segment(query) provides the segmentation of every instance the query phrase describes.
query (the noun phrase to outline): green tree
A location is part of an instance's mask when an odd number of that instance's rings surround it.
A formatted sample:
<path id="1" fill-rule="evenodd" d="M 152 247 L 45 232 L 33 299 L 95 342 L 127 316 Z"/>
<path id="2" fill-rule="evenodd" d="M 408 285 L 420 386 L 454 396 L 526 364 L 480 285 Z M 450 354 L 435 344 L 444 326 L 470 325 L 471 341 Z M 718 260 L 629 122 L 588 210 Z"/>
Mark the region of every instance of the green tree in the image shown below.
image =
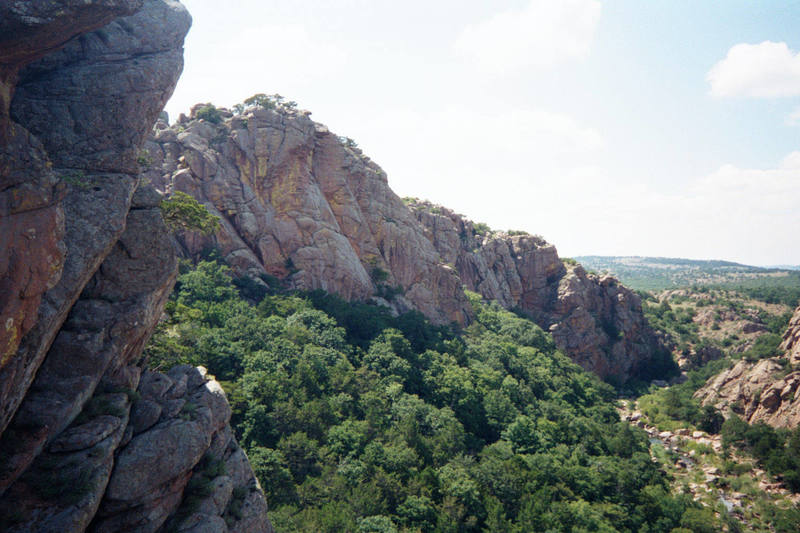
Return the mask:
<path id="1" fill-rule="evenodd" d="M 206 207 L 189 195 L 180 191 L 174 191 L 170 197 L 161 200 L 160 207 L 164 221 L 169 228 L 174 231 L 196 231 L 208 236 L 214 233 L 219 229 L 219 218 L 209 213 Z"/>
<path id="2" fill-rule="evenodd" d="M 297 496 L 291 473 L 286 466 L 286 461 L 282 454 L 277 450 L 256 446 L 248 450 L 248 459 L 261 486 L 264 490 L 270 506 L 275 506 L 288 503 L 292 503 L 297 500 Z"/>

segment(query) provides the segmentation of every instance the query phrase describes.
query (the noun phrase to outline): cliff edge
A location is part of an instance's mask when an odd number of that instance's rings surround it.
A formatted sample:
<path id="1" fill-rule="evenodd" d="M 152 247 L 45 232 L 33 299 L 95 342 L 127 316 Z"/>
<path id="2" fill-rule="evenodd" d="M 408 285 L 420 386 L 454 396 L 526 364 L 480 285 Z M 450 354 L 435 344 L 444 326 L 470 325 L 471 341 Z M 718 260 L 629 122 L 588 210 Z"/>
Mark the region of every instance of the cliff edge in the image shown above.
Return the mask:
<path id="1" fill-rule="evenodd" d="M 603 377 L 627 378 L 648 373 L 648 368 L 664 351 L 643 317 L 639 297 L 612 278 L 587 274 L 580 265 L 563 263 L 554 246 L 536 236 L 483 231 L 467 219 L 443 207 L 399 197 L 389 188 L 386 173 L 360 150 L 352 140 L 338 136 L 309 118 L 310 113 L 262 96 L 234 112 L 201 103 L 171 126 L 160 121 L 145 146 L 150 168 L 145 175 L 160 190 L 190 193 L 221 219 L 221 228 L 212 238 L 186 233 L 179 238 L 186 255 L 199 258 L 204 249 L 217 248 L 238 274 L 268 281 L 276 276 L 292 289 L 322 289 L 352 300 L 375 300 L 400 312 L 418 309 L 435 323 L 468 324 L 472 318 L 464 288 L 526 313 L 553 335 L 558 346 L 583 367 Z"/>
<path id="2" fill-rule="evenodd" d="M 161 315 L 177 273 L 174 239 L 162 221 L 159 194 L 139 179 L 140 146 L 177 83 L 183 64 L 183 40 L 192 21 L 181 3 L 171 0 L 0 1 L 0 274 L 0 529 L 7 531 L 155 531 L 167 527 L 183 531 L 215 530 L 270 531 L 264 498 L 228 426 L 230 411 L 219 384 L 194 368 L 178 368 L 165 375 L 143 371 L 141 352 Z"/>

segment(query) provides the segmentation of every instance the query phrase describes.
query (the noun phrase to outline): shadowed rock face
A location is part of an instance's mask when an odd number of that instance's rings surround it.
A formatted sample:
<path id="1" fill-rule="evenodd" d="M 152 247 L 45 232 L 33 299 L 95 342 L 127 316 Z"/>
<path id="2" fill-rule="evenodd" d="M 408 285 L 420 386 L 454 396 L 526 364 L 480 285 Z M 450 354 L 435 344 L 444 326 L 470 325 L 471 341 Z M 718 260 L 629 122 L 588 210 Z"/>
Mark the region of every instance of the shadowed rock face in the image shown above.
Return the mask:
<path id="1" fill-rule="evenodd" d="M 161 218 L 159 193 L 140 182 L 137 159 L 142 141 L 173 90 L 182 69 L 183 40 L 191 21 L 181 3 L 171 0 L 0 1 L 0 271 L 0 528 L 4 531 L 155 531 L 159 528 L 270 531 L 265 501 L 228 424 L 230 411 L 219 384 L 192 368 L 181 367 L 166 375 L 142 373 L 141 352 L 160 317 L 178 272 L 174 241 Z M 231 462 L 231 469 L 216 468 L 220 489 L 214 501 L 196 510 L 181 510 L 189 480 L 214 461 Z M 234 498 L 242 515 L 225 514 Z M 168 385 L 161 390 L 151 385 L 158 380 Z M 190 402 L 191 412 L 180 409 Z"/>
<path id="2" fill-rule="evenodd" d="M 559 347 L 585 368 L 601 376 L 626 378 L 642 370 L 660 345 L 642 315 L 639 298 L 612 278 L 589 275 L 579 266 L 566 265 L 559 259 L 556 248 L 539 237 L 498 233 L 479 235 L 471 221 L 443 207 L 415 201 L 407 205 L 390 190 L 385 173 L 358 149 L 309 119 L 307 111 L 252 109 L 238 116 L 222 109 L 219 123 L 196 119 L 197 105 L 192 116 L 171 127 L 160 121 L 146 147 L 152 165 L 146 176 L 161 190 L 179 190 L 193 195 L 221 218 L 221 229 L 212 239 L 186 233 L 180 240 L 186 254 L 197 257 L 204 248 L 215 245 L 239 274 L 278 276 L 295 289 L 324 289 L 355 301 L 375 298 L 399 311 L 415 308 L 437 323 L 468 323 L 471 318 L 463 287 L 510 308 L 519 308 L 552 333 Z"/>
<path id="3" fill-rule="evenodd" d="M 797 368 L 800 364 L 800 306 L 795 312 L 783 337 L 781 348 L 786 354 L 782 357 L 768 358 L 752 364 L 741 360 L 732 368 L 710 379 L 695 395 L 705 405 L 712 405 L 718 409 L 727 417 L 732 411 L 750 423 L 762 422 L 775 427 L 795 428 L 800 424 L 800 371 L 787 372 L 787 366 Z"/>
<path id="4" fill-rule="evenodd" d="M 15 2 L 3 4 L 9 17 L 19 12 L 20 24 L 39 21 L 49 29 L 68 24 L 70 41 L 62 48 L 24 67 L 18 73 L 10 115 L 3 126 L 13 139 L 1 164 L 3 222 L 0 232 L 11 241 L 5 271 L 0 270 L 8 297 L 4 299 L 0 343 L 3 348 L 0 389 L 7 400 L 0 409 L 0 429 L 4 428 L 18 405 L 17 400 L 29 385 L 72 304 L 123 231 L 138 173 L 135 161 L 140 142 L 172 92 L 182 67 L 182 41 L 191 21 L 182 6 L 175 2 L 146 2 L 146 9 L 89 34 L 72 37 L 86 27 L 92 28 L 141 7 L 142 2 L 105 2 L 98 8 L 86 10 L 79 5 L 92 2 L 68 2 L 58 10 L 51 9 L 59 2 L 33 2 L 24 10 Z M 28 51 L 31 58 L 46 52 L 61 41 L 55 36 L 40 43 L 46 48 Z M 150 38 L 152 28 L 164 28 L 157 43 Z M 31 218 L 38 221 L 33 227 L 26 224 Z"/>

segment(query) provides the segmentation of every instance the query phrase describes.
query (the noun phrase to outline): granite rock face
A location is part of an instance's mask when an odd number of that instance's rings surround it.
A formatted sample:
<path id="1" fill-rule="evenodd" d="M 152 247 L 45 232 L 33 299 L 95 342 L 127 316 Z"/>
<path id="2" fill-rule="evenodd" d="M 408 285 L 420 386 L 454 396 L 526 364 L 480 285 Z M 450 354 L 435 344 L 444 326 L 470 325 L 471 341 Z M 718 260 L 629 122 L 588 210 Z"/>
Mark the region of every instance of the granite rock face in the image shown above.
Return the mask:
<path id="1" fill-rule="evenodd" d="M 211 244 L 219 247 L 227 262 L 240 273 L 283 277 L 291 287 L 299 289 L 323 289 L 349 299 L 364 300 L 376 293 L 401 287 L 404 294 L 393 303 L 399 310 L 418 309 L 438 323 L 467 322 L 471 311 L 457 274 L 443 262 L 432 243 L 424 236 L 413 214 L 388 187 L 386 174 L 355 147 L 349 147 L 323 126 L 310 120 L 306 113 L 253 109 L 244 117 L 229 118 L 219 125 L 205 120 L 187 120 L 170 128 L 161 122 L 145 147 L 153 164 L 146 176 L 161 190 L 178 190 L 195 196 L 220 218 L 222 228 L 211 240 L 190 234 L 181 240 L 188 254 L 195 255 Z"/>
<path id="2" fill-rule="evenodd" d="M 243 452 L 231 434 L 229 422 L 231 412 L 219 383 L 208 377 L 203 369 L 180 365 L 165 374 L 147 371 L 141 376 L 138 392 L 106 385 L 99 387 L 74 422 L 46 447 L 0 500 L 0 510 L 8 520 L 3 531 L 16 532 L 39 531 L 153 532 L 164 530 L 182 531 L 200 527 L 210 527 L 209 531 L 270 531 L 265 498 Z M 138 412 L 151 405 L 159 406 L 156 415 L 145 425 L 132 423 Z M 215 489 L 207 494 L 209 483 Z"/>
<path id="3" fill-rule="evenodd" d="M 705 405 L 712 405 L 721 411 L 726 418 L 732 411 L 750 423 L 762 422 L 775 427 L 796 428 L 800 423 L 800 371 L 791 369 L 800 367 L 800 306 L 795 312 L 784 335 L 781 349 L 785 351 L 785 356 L 764 359 L 754 363 L 741 360 L 732 368 L 710 379 L 695 395 Z"/>
<path id="4" fill-rule="evenodd" d="M 176 245 L 161 216 L 160 195 L 138 176 L 141 144 L 172 92 L 182 69 L 183 40 L 192 21 L 183 6 L 175 0 L 0 1 L 0 241 L 3 252 L 0 256 L 0 528 L 4 531 L 154 531 L 167 527 L 183 530 L 213 526 L 215 531 L 270 531 L 264 498 L 248 466 L 235 463 L 238 478 L 224 482 L 213 503 L 197 511 L 185 508 L 195 480 L 207 475 L 211 464 L 217 477 L 224 477 L 226 460 L 243 457 L 229 427 L 230 409 L 219 385 L 195 368 L 179 367 L 160 377 L 169 385 L 160 396 L 151 385 L 157 376 L 142 370 L 141 352 L 160 318 L 177 274 Z"/>
<path id="5" fill-rule="evenodd" d="M 800 364 L 800 305 L 795 311 L 783 336 L 781 347 L 786 353 L 786 356 L 792 364 Z"/>
<path id="6" fill-rule="evenodd" d="M 145 146 L 151 165 L 145 176 L 160 190 L 190 193 L 221 218 L 221 229 L 212 238 L 185 233 L 180 239 L 185 254 L 196 258 L 208 247 L 216 247 L 238 274 L 269 281 L 274 276 L 296 289 L 323 289 L 351 300 L 374 299 L 400 312 L 416 308 L 436 323 L 469 323 L 472 314 L 463 291 L 465 287 L 508 308 L 520 308 L 553 334 L 558 346 L 585 368 L 603 377 L 616 376 L 623 379 L 645 369 L 653 354 L 662 348 L 643 317 L 639 298 L 612 278 L 589 275 L 579 265 L 566 265 L 559 259 L 556 248 L 539 237 L 478 231 L 471 221 L 441 206 L 397 197 L 388 186 L 386 174 L 348 139 L 340 138 L 308 117 L 308 112 L 284 108 L 269 109 L 253 106 L 238 115 L 222 108 L 215 117 L 199 112 L 205 106 L 199 105 L 171 127 L 160 121 Z"/>
<path id="7" fill-rule="evenodd" d="M 615 376 L 625 378 L 644 370 L 653 353 L 663 348 L 643 317 L 640 298 L 612 277 L 589 274 L 579 265 L 561 261 L 555 247 L 540 237 L 519 233 L 492 232 L 444 207 L 414 200 L 409 203 L 426 234 L 447 263 L 454 265 L 467 289 L 499 302 L 506 308 L 517 308 L 528 314 L 542 327 L 552 333 L 557 346 L 584 368 L 603 377 Z"/>
<path id="8" fill-rule="evenodd" d="M 85 285 L 121 236 L 138 177 L 136 157 L 141 141 L 171 93 L 182 68 L 182 41 L 191 21 L 179 2 L 150 0 L 139 13 L 120 19 L 89 34 L 80 34 L 81 29 L 95 27 L 141 7 L 143 2 L 96 2 L 4 2 L 9 24 L 18 18 L 23 28 L 38 21 L 54 31 L 65 24 L 65 34 L 38 42 L 45 49 L 29 49 L 28 57 L 44 56 L 27 65 L 17 64 L 10 113 L 0 129 L 11 132 L 14 140 L 6 147 L 7 157 L 0 164 L 3 196 L 1 233 L 12 241 L 2 277 L 5 290 L 0 343 L 3 348 L 0 389 L 7 400 L 0 410 L 0 429 L 4 428 L 18 406 L 19 392 L 27 389 L 66 315 Z M 161 38 L 155 42 L 150 36 L 154 27 Z M 33 216 L 39 221 L 35 226 L 26 225 Z M 53 52 L 52 47 L 65 43 L 63 47 Z M 27 138 L 27 149 L 20 145 Z"/>

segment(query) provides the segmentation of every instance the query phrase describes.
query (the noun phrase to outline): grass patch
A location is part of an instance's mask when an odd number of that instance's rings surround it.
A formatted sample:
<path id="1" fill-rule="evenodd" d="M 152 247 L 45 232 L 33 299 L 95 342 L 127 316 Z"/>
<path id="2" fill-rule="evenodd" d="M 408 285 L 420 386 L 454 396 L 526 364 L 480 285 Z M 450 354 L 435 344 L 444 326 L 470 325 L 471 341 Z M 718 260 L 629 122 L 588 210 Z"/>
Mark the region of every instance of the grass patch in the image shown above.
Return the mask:
<path id="1" fill-rule="evenodd" d="M 62 458 L 51 455 L 41 455 L 36 461 L 33 468 L 24 475 L 23 480 L 41 499 L 66 505 L 75 505 L 94 489 L 93 472 L 91 468 L 76 459 L 65 460 Z"/>
<path id="2" fill-rule="evenodd" d="M 73 425 L 80 425 L 102 415 L 110 415 L 122 418 L 126 416 L 127 412 L 124 408 L 114 403 L 108 396 L 102 394 L 93 397 L 89 400 L 75 420 Z"/>
<path id="3" fill-rule="evenodd" d="M 234 487 L 231 498 L 223 515 L 227 525 L 230 527 L 237 521 L 241 520 L 243 516 L 242 509 L 246 497 L 249 491 L 249 489 L 245 487 Z"/>

